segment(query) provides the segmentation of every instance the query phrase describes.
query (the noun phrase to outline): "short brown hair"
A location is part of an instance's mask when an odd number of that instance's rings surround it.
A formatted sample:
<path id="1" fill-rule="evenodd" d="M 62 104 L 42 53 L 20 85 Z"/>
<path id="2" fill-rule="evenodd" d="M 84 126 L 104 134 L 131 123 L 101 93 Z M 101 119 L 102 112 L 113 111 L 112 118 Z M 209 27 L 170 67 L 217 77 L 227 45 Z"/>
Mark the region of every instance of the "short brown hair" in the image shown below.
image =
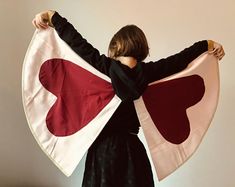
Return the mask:
<path id="1" fill-rule="evenodd" d="M 128 25 L 123 27 L 113 36 L 113 37 L 110 42 L 109 47 L 109 51 L 108 51 L 110 59 L 111 58 L 115 58 L 119 56 L 128 56 L 133 57 L 138 61 L 142 61 L 146 58 L 149 53 L 149 49 L 148 45 L 147 40 L 143 31 L 138 27 L 134 25 Z"/>

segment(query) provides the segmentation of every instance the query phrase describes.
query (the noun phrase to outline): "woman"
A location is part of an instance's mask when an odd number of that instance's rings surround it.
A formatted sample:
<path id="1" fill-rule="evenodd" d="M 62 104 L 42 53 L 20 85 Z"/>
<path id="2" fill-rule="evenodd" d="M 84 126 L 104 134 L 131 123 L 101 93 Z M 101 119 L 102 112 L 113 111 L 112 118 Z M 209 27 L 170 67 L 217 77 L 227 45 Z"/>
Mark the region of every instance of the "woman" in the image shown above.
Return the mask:
<path id="1" fill-rule="evenodd" d="M 57 12 L 50 10 L 37 14 L 33 21 L 33 25 L 39 29 L 47 29 L 49 26 L 54 27 L 60 37 L 82 58 L 97 69 L 111 78 L 112 84 L 116 94 L 122 99 L 122 102 L 96 140 L 88 151 L 86 162 L 83 182 L 82 187 L 153 187 L 154 183 L 150 164 L 144 147 L 137 136 L 140 124 L 134 106 L 133 101 L 141 96 L 148 84 L 155 81 L 178 72 L 186 68 L 189 63 L 203 53 L 209 51 L 215 55 L 220 61 L 224 55 L 223 47 L 219 44 L 211 40 L 198 42 L 177 54 L 155 62 L 144 63 L 143 61 L 149 53 L 149 49 L 147 41 L 143 31 L 134 25 L 128 25 L 120 29 L 114 36 L 109 44 L 108 57 L 104 55 L 100 55 L 99 51 L 86 41 L 65 18 L 61 17 Z"/>

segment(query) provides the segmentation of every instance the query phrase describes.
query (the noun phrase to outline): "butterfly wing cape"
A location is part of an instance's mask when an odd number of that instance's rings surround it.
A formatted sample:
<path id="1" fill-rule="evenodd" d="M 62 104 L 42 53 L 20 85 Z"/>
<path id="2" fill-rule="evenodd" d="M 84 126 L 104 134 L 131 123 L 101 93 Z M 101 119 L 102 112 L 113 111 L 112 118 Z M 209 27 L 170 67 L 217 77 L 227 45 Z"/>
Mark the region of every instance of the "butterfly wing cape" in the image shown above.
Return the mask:
<path id="1" fill-rule="evenodd" d="M 95 69 L 75 53 L 64 41 L 60 39 L 55 30 L 50 28 L 46 30 L 36 31 L 30 44 L 25 57 L 22 76 L 22 92 L 23 104 L 27 120 L 32 133 L 42 149 L 64 174 L 70 176 L 88 149 L 95 140 L 122 101 L 115 94 L 109 78 Z M 218 101 L 219 85 L 218 68 L 217 61 L 212 55 L 204 54 L 191 63 L 186 70 L 174 75 L 153 83 L 149 86 L 141 98 L 135 101 L 135 106 L 151 155 L 158 177 L 160 180 L 166 177 L 181 165 L 193 154 L 200 143 L 213 117 Z"/>

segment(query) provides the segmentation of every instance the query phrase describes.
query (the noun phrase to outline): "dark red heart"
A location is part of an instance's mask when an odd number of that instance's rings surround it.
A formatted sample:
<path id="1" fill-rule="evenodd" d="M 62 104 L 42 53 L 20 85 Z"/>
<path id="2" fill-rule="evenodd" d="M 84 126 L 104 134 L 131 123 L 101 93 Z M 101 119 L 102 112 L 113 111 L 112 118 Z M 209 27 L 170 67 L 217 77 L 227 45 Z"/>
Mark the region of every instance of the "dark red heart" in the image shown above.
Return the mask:
<path id="1" fill-rule="evenodd" d="M 104 80 L 88 71 L 69 61 L 62 59 L 50 59 L 43 63 L 40 69 L 39 78 L 41 83 L 48 91 L 52 93 L 57 97 L 56 101 L 49 111 L 46 118 L 46 123 L 48 128 L 50 132 L 56 136 L 67 136 L 71 135 L 75 133 L 85 126 L 108 104 L 115 94 L 112 87 L 111 83 Z"/>
<path id="2" fill-rule="evenodd" d="M 179 144 L 185 141 L 188 137 L 190 133 L 190 123 L 186 113 L 186 109 L 194 105 L 199 102 L 202 98 L 205 92 L 205 88 L 203 79 L 198 75 L 188 76 L 163 82 L 149 86 L 143 95 L 143 99 L 147 109 L 154 123 L 161 134 L 166 140 L 170 142 L 175 144 Z"/>

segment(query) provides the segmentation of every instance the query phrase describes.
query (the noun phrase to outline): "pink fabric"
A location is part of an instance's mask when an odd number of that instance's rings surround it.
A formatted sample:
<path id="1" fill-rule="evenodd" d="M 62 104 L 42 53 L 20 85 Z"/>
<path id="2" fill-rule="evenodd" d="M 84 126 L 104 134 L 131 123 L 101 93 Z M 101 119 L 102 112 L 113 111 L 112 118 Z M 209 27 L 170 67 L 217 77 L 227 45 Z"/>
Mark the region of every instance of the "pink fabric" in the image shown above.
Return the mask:
<path id="1" fill-rule="evenodd" d="M 135 101 L 136 110 L 145 136 L 156 172 L 159 180 L 163 179 L 174 171 L 186 161 L 190 158 L 200 144 L 210 124 L 216 109 L 219 95 L 219 79 L 217 59 L 212 55 L 205 53 L 190 63 L 186 70 L 151 84 L 148 91 L 139 100 Z M 148 97 L 150 95 L 153 101 L 151 102 Z"/>
<path id="2" fill-rule="evenodd" d="M 70 49 L 67 44 L 62 41 L 53 29 L 49 29 L 42 31 L 36 31 L 26 54 L 23 68 L 22 83 L 23 105 L 30 129 L 41 148 L 66 176 L 70 176 L 84 155 L 118 107 L 121 101 L 114 93 L 109 78 L 96 70 Z M 167 176 L 185 162 L 193 153 L 200 143 L 212 119 L 218 100 L 219 83 L 217 61 L 212 55 L 204 54 L 191 63 L 189 67 L 184 71 L 151 84 L 141 98 L 135 101 L 136 110 L 143 129 L 157 174 L 160 180 Z M 86 90 L 90 90 L 89 94 Z"/>

